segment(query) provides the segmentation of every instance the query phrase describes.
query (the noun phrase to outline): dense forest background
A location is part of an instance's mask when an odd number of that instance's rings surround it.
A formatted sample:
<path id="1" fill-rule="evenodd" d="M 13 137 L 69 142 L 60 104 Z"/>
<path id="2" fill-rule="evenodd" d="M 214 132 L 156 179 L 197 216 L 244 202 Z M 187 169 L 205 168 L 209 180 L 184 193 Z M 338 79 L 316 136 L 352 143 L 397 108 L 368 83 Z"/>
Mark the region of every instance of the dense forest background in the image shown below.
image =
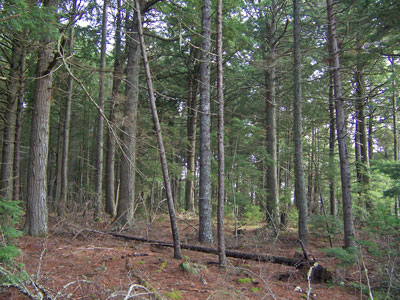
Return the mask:
<path id="1" fill-rule="evenodd" d="M 225 174 L 223 200 L 225 216 L 237 221 L 239 225 L 265 223 L 276 233 L 287 228 L 299 229 L 299 237 L 307 243 L 308 232 L 334 234 L 344 232 L 344 247 L 365 247 L 386 252 L 385 288 L 398 290 L 399 274 L 392 266 L 398 264 L 400 182 L 398 121 L 400 4 L 396 1 L 301 1 L 271 0 L 263 1 L 231 0 L 222 5 L 222 50 L 223 86 L 217 61 L 217 3 L 208 1 L 137 1 L 42 1 L 0 0 L 0 107 L 1 153 L 0 194 L 6 212 L 12 200 L 18 200 L 26 213 L 24 229 L 28 235 L 47 236 L 48 213 L 64 217 L 74 213 L 90 214 L 95 222 L 111 215 L 114 228 L 119 229 L 135 224 L 135 220 L 166 212 L 172 199 L 176 212 L 200 215 L 199 241 L 207 243 L 216 240 L 209 225 L 217 211 L 221 173 Z M 148 83 L 140 47 L 139 23 L 143 25 L 144 48 L 147 52 L 157 110 L 165 151 L 161 150 L 149 100 Z M 218 122 L 223 103 L 223 143 L 225 166 L 219 169 L 221 142 Z M 171 200 L 166 189 L 166 178 L 162 168 L 163 152 L 168 164 Z M 384 237 L 386 247 L 379 242 L 373 243 L 376 237 Z"/>

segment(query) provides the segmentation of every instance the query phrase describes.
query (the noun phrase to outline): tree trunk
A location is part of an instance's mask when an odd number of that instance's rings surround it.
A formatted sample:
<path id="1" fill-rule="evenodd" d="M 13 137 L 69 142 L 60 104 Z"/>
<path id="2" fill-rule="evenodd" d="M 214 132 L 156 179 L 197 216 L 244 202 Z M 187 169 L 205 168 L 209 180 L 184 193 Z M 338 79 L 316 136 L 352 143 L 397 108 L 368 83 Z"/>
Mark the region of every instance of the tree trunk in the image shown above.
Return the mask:
<path id="1" fill-rule="evenodd" d="M 333 0 L 327 0 L 327 8 L 329 39 L 330 48 L 329 47 L 333 70 L 334 82 L 335 107 L 336 109 L 336 118 L 337 136 L 339 148 L 340 168 L 341 175 L 342 191 L 343 216 L 344 222 L 344 243 L 346 248 L 355 246 L 354 237 L 354 229 L 352 209 L 351 184 L 350 168 L 349 165 L 346 140 L 347 132 L 345 124 L 345 115 L 344 102 L 342 94 L 342 88 L 339 55 L 339 50 L 337 41 L 336 26 L 333 9 Z"/>
<path id="2" fill-rule="evenodd" d="M 188 108 L 187 116 L 188 114 L 187 125 L 188 146 L 187 153 L 187 173 L 186 177 L 185 198 L 185 210 L 188 211 L 194 212 L 195 208 L 194 206 L 195 190 L 195 172 L 196 164 L 195 160 L 196 140 L 197 114 L 197 95 L 199 86 L 198 81 L 198 65 L 195 65 L 193 72 L 192 72 L 190 64 L 188 67 L 189 70 L 188 75 Z M 198 50 L 194 48 L 194 60 L 198 59 Z"/>
<path id="3" fill-rule="evenodd" d="M 67 92 L 67 96 L 65 106 L 64 124 L 63 128 L 61 162 L 61 173 L 60 194 L 60 198 L 56 200 L 58 207 L 58 216 L 64 216 L 67 203 L 68 185 L 68 166 L 69 144 L 70 129 L 71 109 L 71 105 L 73 94 L 73 79 L 72 74 L 68 74 Z M 69 40 L 68 50 L 71 56 L 73 54 L 74 36 L 74 28 L 72 24 L 71 26 Z M 76 10 L 77 0 L 74 0 L 73 2 L 72 15 L 74 19 Z M 68 67 L 72 70 L 72 64 Z"/>
<path id="4" fill-rule="evenodd" d="M 97 136 L 96 159 L 96 170 L 95 193 L 95 209 L 94 218 L 95 220 L 99 219 L 102 211 L 102 188 L 103 166 L 103 148 L 104 140 L 103 136 L 104 128 L 104 122 L 102 113 L 104 110 L 104 79 L 105 75 L 106 53 L 107 17 L 108 4 L 108 0 L 104 0 L 103 4 L 102 23 L 102 31 L 101 48 L 100 63 L 99 86 L 99 99 L 98 104 L 99 110 L 97 120 Z"/>
<path id="5" fill-rule="evenodd" d="M 294 113 L 293 111 L 294 119 L 294 132 L 293 136 L 294 142 L 294 151 L 295 153 L 294 158 L 295 180 L 295 199 L 299 209 L 298 226 L 298 235 L 300 240 L 307 246 L 308 244 L 307 219 L 308 210 L 307 203 L 304 174 L 303 159 L 302 132 L 302 110 L 301 103 L 302 99 L 301 90 L 301 65 L 300 42 L 301 37 L 300 22 L 300 13 L 299 0 L 293 0 L 293 8 L 294 25 L 293 29 L 294 39 Z"/>
<path id="6" fill-rule="evenodd" d="M 137 109 L 138 103 L 139 81 L 139 70 L 140 50 L 138 42 L 139 39 L 137 29 L 137 25 L 138 19 L 136 11 L 130 22 L 127 22 L 128 28 L 127 40 L 128 56 L 126 71 L 126 95 L 123 119 L 122 144 L 121 150 L 120 185 L 119 200 L 117 210 L 116 223 L 120 226 L 132 224 L 133 219 L 135 194 L 136 157 Z"/>
<path id="7" fill-rule="evenodd" d="M 123 62 L 121 56 L 121 1 L 119 0 L 117 2 L 116 29 L 115 34 L 115 56 L 113 77 L 112 98 L 111 108 L 109 118 L 109 123 L 111 128 L 108 128 L 107 135 L 106 169 L 105 180 L 105 200 L 106 207 L 105 205 L 106 212 L 112 216 L 116 215 L 115 214 L 115 162 L 116 140 L 117 118 L 118 108 L 120 100 L 120 88 L 122 80 L 123 70 Z"/>
<path id="8" fill-rule="evenodd" d="M 264 72 L 266 91 L 266 147 L 268 155 L 267 176 L 266 180 L 267 196 L 266 206 L 267 210 L 267 219 L 273 226 L 276 231 L 279 227 L 279 201 L 277 161 L 277 147 L 276 124 L 276 90 L 275 86 L 276 82 L 276 70 L 275 66 L 276 60 L 276 29 L 277 25 L 276 12 L 277 7 L 275 1 L 272 1 L 272 14 L 269 21 L 266 22 L 266 34 L 267 44 L 264 48 L 263 55 L 267 64 L 267 68 Z"/>
<path id="9" fill-rule="evenodd" d="M 12 195 L 12 183 L 13 157 L 14 149 L 15 127 L 16 116 L 18 101 L 18 83 L 19 67 L 20 49 L 15 40 L 12 47 L 12 55 L 10 65 L 10 72 L 8 82 L 7 99 L 7 103 L 5 111 L 4 124 L 4 129 L 2 145 L 1 170 L 0 171 L 0 197 L 7 199 L 11 199 Z"/>
<path id="10" fill-rule="evenodd" d="M 330 79 L 329 84 L 329 115 L 330 119 L 329 132 L 329 154 L 328 171 L 328 175 L 330 195 L 330 214 L 334 216 L 336 213 L 336 207 L 335 186 L 335 175 L 333 170 L 335 169 L 334 163 L 335 153 L 335 141 L 336 137 L 335 132 L 335 122 L 334 99 L 334 88 L 333 75 L 331 70 L 329 73 Z"/>
<path id="11" fill-rule="evenodd" d="M 27 198 L 28 203 L 25 230 L 30 236 L 47 236 L 48 231 L 47 190 L 47 167 L 49 136 L 49 117 L 51 102 L 51 72 L 53 67 L 53 61 L 54 55 L 52 49 L 53 43 L 48 36 L 41 44 L 39 51 L 36 75 L 37 77 L 35 85 L 32 116 L 30 149 L 29 158 L 28 175 Z M 45 1 L 44 5 L 48 7 L 56 5 L 57 1 Z"/>
<path id="12" fill-rule="evenodd" d="M 210 110 L 210 62 L 211 40 L 211 0 L 203 0 L 202 17 L 202 32 L 200 74 L 200 157 L 200 172 L 199 195 L 199 241 L 202 243 L 209 243 L 213 242 L 211 215 L 211 150 L 210 123 L 211 119 Z"/>
<path id="13" fill-rule="evenodd" d="M 22 105 L 24 97 L 25 87 L 25 80 L 24 78 L 25 72 L 26 50 L 23 48 L 21 51 L 20 61 L 19 68 L 19 88 L 17 108 L 16 116 L 15 131 L 15 137 L 14 141 L 15 143 L 14 147 L 13 168 L 13 193 L 12 198 L 14 201 L 21 200 L 20 197 L 20 145 L 21 129 L 22 109 Z"/>
<path id="14" fill-rule="evenodd" d="M 174 258 L 178 259 L 182 258 L 177 224 L 174 205 L 174 201 L 172 195 L 170 180 L 168 172 L 167 160 L 162 136 L 161 129 L 158 117 L 153 88 L 150 69 L 144 42 L 143 35 L 143 31 L 141 17 L 141 8 L 139 4 L 138 0 L 136 0 L 136 7 L 138 15 L 138 32 L 142 53 L 143 61 L 145 68 L 149 97 L 151 105 L 152 114 L 156 132 L 158 145 L 159 146 L 164 182 L 167 198 L 172 233 L 174 244 Z"/>
<path id="15" fill-rule="evenodd" d="M 223 34 L 222 29 L 222 0 L 218 0 L 217 3 L 217 72 L 218 120 L 218 208 L 217 212 L 218 232 L 218 244 L 219 266 L 226 266 L 225 242 L 224 225 L 224 211 L 225 191 L 225 187 L 224 183 L 225 179 L 225 162 L 224 139 L 224 100 L 223 71 L 223 64 L 222 57 L 223 49 L 222 38 Z"/>

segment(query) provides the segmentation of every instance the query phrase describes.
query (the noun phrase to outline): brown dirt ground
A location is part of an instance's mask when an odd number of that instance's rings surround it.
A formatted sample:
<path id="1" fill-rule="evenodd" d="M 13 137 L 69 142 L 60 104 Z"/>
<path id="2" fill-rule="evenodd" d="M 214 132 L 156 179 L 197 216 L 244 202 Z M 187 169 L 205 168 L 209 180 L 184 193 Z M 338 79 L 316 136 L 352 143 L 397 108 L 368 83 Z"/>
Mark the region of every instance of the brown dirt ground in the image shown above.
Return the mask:
<path id="1" fill-rule="evenodd" d="M 50 216 L 50 235 L 48 239 L 23 236 L 17 242 L 23 253 L 19 260 L 24 264 L 27 271 L 36 282 L 47 289 L 54 299 L 198 299 L 306 299 L 307 291 L 309 287 L 306 278 L 292 267 L 275 264 L 228 258 L 228 267 L 222 270 L 215 264 L 219 258 L 215 255 L 185 250 L 181 251 L 186 258 L 182 260 L 173 259 L 173 249 L 134 241 L 128 241 L 105 234 L 92 232 L 86 229 L 108 230 L 109 220 L 94 225 L 87 220 L 74 216 L 61 220 Z M 232 227 L 228 224 L 226 228 L 227 248 L 248 252 L 292 257 L 299 248 L 295 231 L 285 231 L 275 240 L 265 228 L 246 227 L 236 246 Z M 351 279 L 357 280 L 357 271 L 345 270 L 339 267 L 337 260 L 327 256 L 317 248 L 328 247 L 326 239 L 319 239 L 311 236 L 309 252 L 318 259 L 320 264 L 334 271 L 334 284 L 311 284 L 312 290 L 310 299 L 338 300 L 353 299 L 362 299 L 359 290 L 339 285 Z M 138 220 L 134 228 L 123 233 L 157 240 L 170 241 L 171 237 L 168 216 L 158 216 L 149 224 Z M 197 219 L 181 216 L 178 221 L 182 243 L 197 244 Z M 0 299 L 29 299 L 14 288 L 0 291 Z M 192 272 L 184 271 L 179 265 L 186 260 L 189 264 Z M 285 282 L 278 279 L 283 273 L 290 276 Z M 155 291 L 157 296 L 145 294 L 150 290 Z M 129 290 L 132 297 L 126 297 Z M 337 247 L 342 242 L 337 240 Z"/>

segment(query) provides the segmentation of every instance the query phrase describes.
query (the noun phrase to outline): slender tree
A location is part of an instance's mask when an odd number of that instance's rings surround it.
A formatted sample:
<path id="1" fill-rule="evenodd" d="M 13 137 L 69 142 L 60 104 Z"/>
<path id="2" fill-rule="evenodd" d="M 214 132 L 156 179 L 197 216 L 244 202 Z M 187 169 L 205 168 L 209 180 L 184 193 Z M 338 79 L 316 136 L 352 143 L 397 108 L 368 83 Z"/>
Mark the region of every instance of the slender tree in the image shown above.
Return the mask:
<path id="1" fill-rule="evenodd" d="M 210 149 L 211 145 L 210 128 L 210 68 L 211 34 L 211 0 L 203 0 L 202 15 L 202 32 L 201 51 L 200 74 L 200 172 L 199 195 L 199 241 L 202 243 L 210 243 L 213 241 L 211 215 L 211 156 Z"/>
<path id="2" fill-rule="evenodd" d="M 67 201 L 68 183 L 68 160 L 69 150 L 70 128 L 71 109 L 71 105 L 73 94 L 73 79 L 72 74 L 68 74 L 67 91 L 67 95 L 65 104 L 65 108 L 63 130 L 62 140 L 61 167 L 60 199 L 58 199 L 58 212 L 59 216 L 63 216 L 65 214 L 65 210 Z M 72 9 L 71 14 L 72 15 L 70 24 L 72 24 L 70 29 L 68 51 L 71 56 L 73 52 L 74 38 L 74 29 L 73 20 L 75 16 L 77 4 L 77 0 L 74 0 Z M 69 67 L 72 72 L 72 63 Z"/>
<path id="3" fill-rule="evenodd" d="M 146 78 L 154 125 L 156 133 L 159 149 L 164 181 L 164 186 L 166 191 L 172 232 L 174 244 L 174 258 L 178 259 L 182 258 L 177 224 L 172 193 L 170 180 L 168 170 L 167 160 L 165 150 L 160 124 L 158 116 L 150 70 L 147 54 L 144 42 L 143 33 L 142 23 L 141 19 L 141 9 L 138 0 L 136 0 L 136 7 L 138 15 L 138 34 L 141 48 L 142 52 L 143 61 L 145 68 Z"/>
<path id="4" fill-rule="evenodd" d="M 97 136 L 96 159 L 96 167 L 95 196 L 95 211 L 94 218 L 95 220 L 99 218 L 101 214 L 102 206 L 102 190 L 103 168 L 103 148 L 104 140 L 103 136 L 104 128 L 104 123 L 103 116 L 102 112 L 104 111 L 104 89 L 105 67 L 106 60 L 107 28 L 107 22 L 108 0 L 103 0 L 102 27 L 100 63 L 99 86 L 99 99 L 98 103 L 99 111 L 97 119 Z"/>
<path id="5" fill-rule="evenodd" d="M 344 244 L 346 248 L 355 246 L 354 237 L 354 229 L 352 209 L 351 184 L 350 168 L 348 159 L 346 139 L 347 134 L 345 118 L 344 101 L 342 94 L 342 87 L 339 55 L 340 51 L 338 46 L 336 28 L 336 23 L 334 15 L 333 0 L 327 0 L 328 31 L 330 56 L 332 61 L 332 67 L 334 82 L 334 92 L 335 100 L 337 136 L 339 148 L 340 168 L 341 175 L 342 191 L 343 218 L 344 220 Z"/>
<path id="6" fill-rule="evenodd" d="M 225 190 L 225 162 L 224 139 L 224 98 L 223 75 L 223 52 L 222 47 L 223 49 L 222 39 L 223 35 L 222 26 L 223 28 L 222 19 L 222 0 L 218 0 L 217 5 L 217 76 L 218 109 L 218 208 L 217 212 L 218 230 L 218 243 L 219 265 L 224 267 L 226 264 L 225 244 L 224 223 L 224 212 Z"/>
<path id="7" fill-rule="evenodd" d="M 115 57 L 114 64 L 113 81 L 110 113 L 109 118 L 109 125 L 107 133 L 106 169 L 105 180 L 105 196 L 106 212 L 114 217 L 115 211 L 115 162 L 116 140 L 117 116 L 120 99 L 120 88 L 122 80 L 123 70 L 123 62 L 121 50 L 121 1 L 117 0 L 116 30 L 115 33 Z"/>
<path id="8" fill-rule="evenodd" d="M 302 132 L 302 111 L 301 102 L 302 98 L 301 91 L 301 65 L 300 42 L 301 38 L 300 15 L 300 7 L 299 0 L 293 0 L 293 13 L 294 23 L 293 27 L 294 41 L 294 109 L 293 113 L 294 119 L 294 132 L 293 136 L 294 142 L 294 149 L 295 153 L 294 158 L 295 182 L 295 198 L 299 212 L 298 223 L 298 232 L 299 238 L 306 246 L 308 243 L 307 220 L 308 209 L 305 187 L 303 159 Z"/>

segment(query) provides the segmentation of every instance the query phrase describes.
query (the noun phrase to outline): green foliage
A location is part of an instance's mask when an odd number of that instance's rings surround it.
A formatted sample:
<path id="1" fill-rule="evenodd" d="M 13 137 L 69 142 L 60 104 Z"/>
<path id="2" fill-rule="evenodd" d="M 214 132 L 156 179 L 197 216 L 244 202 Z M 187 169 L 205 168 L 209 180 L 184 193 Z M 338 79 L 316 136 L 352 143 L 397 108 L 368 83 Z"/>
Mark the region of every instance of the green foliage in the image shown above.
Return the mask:
<path id="1" fill-rule="evenodd" d="M 245 277 L 247 278 L 242 278 L 238 279 L 238 283 L 242 284 L 246 284 L 251 282 L 251 278 Z"/>
<path id="2" fill-rule="evenodd" d="M 357 252 L 356 248 L 352 248 L 344 249 L 340 247 L 335 247 L 337 248 L 322 249 L 328 256 L 335 257 L 341 260 L 340 266 L 347 267 L 354 265 L 356 263 L 357 259 Z"/>
<path id="3" fill-rule="evenodd" d="M 17 224 L 19 223 L 19 219 L 23 212 L 19 205 L 19 201 L 11 201 L 0 199 L 0 229 L 2 238 L 0 242 L 0 263 L 4 269 L 0 278 L 0 283 L 11 283 L 18 282 L 19 278 L 21 274 L 19 271 L 21 268 L 21 266 L 15 266 L 13 261 L 20 253 L 19 248 L 12 244 L 13 240 L 17 237 L 21 236 L 22 232 L 16 229 Z M 5 271 L 10 268 L 15 269 L 15 267 L 18 271 L 17 273 Z"/>
<path id="4" fill-rule="evenodd" d="M 337 216 L 329 215 L 326 216 L 322 215 L 312 215 L 310 221 L 310 232 L 318 236 L 325 236 L 327 235 L 333 237 L 343 232 L 343 223 Z M 321 234 L 321 233 L 325 233 L 326 234 Z"/>

